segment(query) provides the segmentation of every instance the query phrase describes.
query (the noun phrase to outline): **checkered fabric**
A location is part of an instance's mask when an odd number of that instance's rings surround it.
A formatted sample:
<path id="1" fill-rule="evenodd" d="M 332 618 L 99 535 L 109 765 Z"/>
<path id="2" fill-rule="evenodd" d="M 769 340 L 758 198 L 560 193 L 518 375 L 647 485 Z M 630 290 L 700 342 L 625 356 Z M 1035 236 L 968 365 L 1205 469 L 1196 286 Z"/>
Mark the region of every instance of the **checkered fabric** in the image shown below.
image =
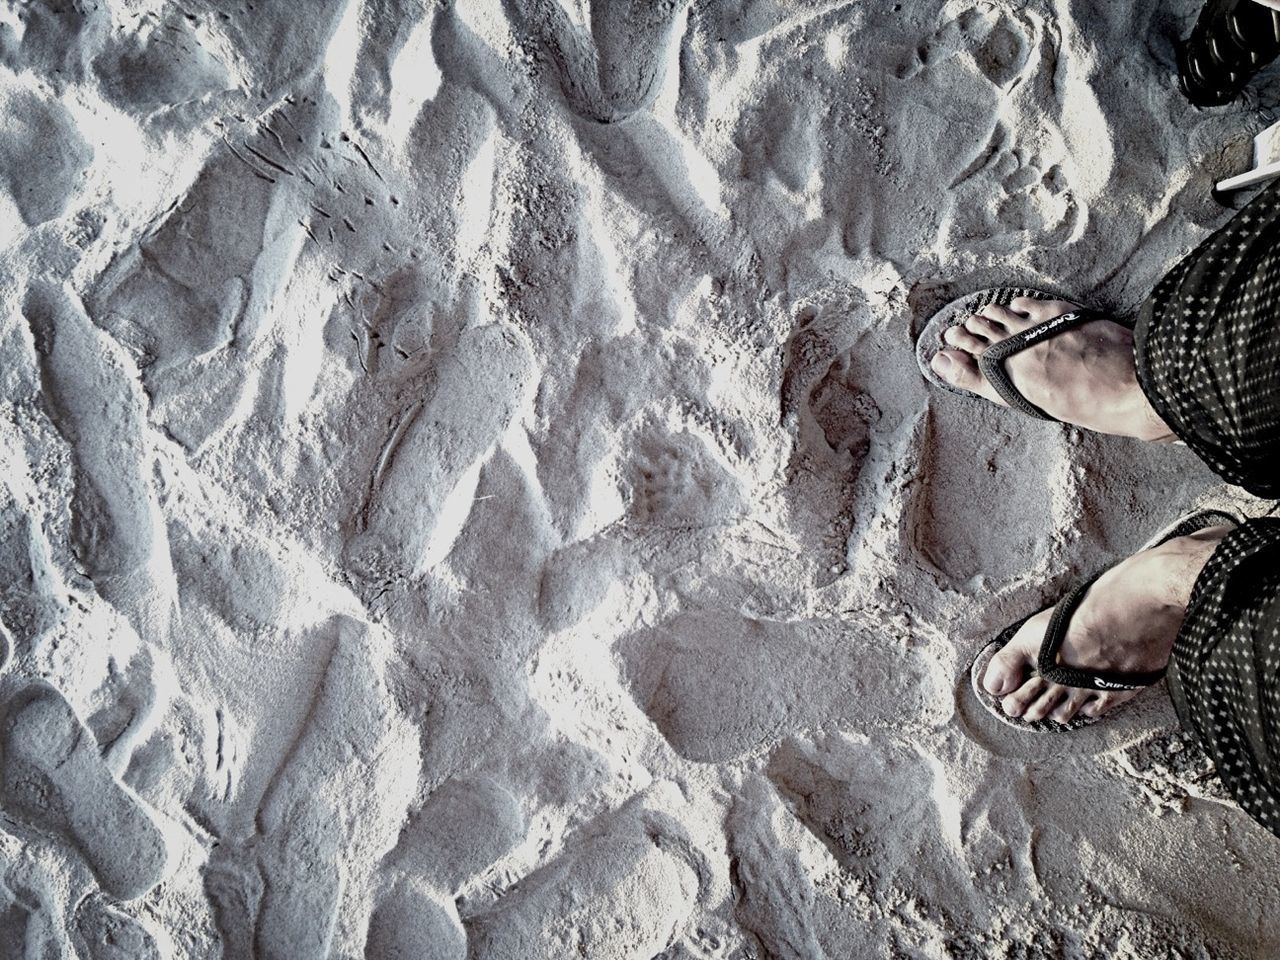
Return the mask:
<path id="1" fill-rule="evenodd" d="M 1167 684 L 1183 726 L 1193 732 L 1214 761 L 1218 775 L 1240 806 L 1271 831 L 1280 836 L 1280 519 L 1266 518 L 1247 522 L 1224 537 L 1199 576 L 1170 661 Z"/>
<path id="2" fill-rule="evenodd" d="M 1157 413 L 1184 442 L 1224 479 L 1266 499 L 1280 498 L 1280 183 L 1278 179 L 1161 280 L 1140 312 L 1135 329 L 1135 356 L 1141 387 Z"/>
<path id="3" fill-rule="evenodd" d="M 1276 181 L 1160 281 L 1140 312 L 1134 331 L 1134 352 L 1139 382 L 1161 419 L 1223 479 L 1268 499 L 1280 498 L 1280 179 Z"/>
<path id="4" fill-rule="evenodd" d="M 1264 498 L 1280 498 L 1280 183 L 1276 181 L 1162 279 L 1140 313 L 1135 329 L 1135 357 L 1143 392 L 1171 429 L 1222 478 Z M 1170 663 L 1168 684 L 1183 725 L 1194 732 L 1214 761 L 1221 779 L 1244 810 L 1280 836 L 1280 519 L 1259 519 L 1237 528 L 1223 540 L 1198 578 Z"/>

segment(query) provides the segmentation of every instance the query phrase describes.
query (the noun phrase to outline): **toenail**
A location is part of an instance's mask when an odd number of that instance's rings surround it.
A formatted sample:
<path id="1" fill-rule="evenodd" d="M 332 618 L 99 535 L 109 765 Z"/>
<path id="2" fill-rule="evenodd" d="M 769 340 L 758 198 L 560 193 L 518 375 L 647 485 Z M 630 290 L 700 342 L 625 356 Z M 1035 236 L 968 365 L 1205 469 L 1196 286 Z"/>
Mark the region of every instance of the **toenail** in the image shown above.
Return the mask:
<path id="1" fill-rule="evenodd" d="M 933 358 L 932 365 L 936 371 L 944 371 L 950 368 L 953 361 L 949 356 L 944 353 L 939 353 Z"/>

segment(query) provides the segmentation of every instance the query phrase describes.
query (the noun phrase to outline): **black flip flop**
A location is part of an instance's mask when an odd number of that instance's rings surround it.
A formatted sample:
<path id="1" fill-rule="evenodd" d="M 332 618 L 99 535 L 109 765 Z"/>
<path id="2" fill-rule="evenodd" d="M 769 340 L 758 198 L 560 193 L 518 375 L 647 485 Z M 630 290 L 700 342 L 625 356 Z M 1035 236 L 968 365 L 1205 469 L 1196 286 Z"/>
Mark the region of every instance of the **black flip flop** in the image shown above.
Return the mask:
<path id="1" fill-rule="evenodd" d="M 1280 55 L 1280 12 L 1248 0 L 1208 0 L 1201 12 L 1191 35 L 1177 45 L 1178 82 L 1183 94 L 1194 104 L 1201 107 L 1225 105 L 1235 100 L 1257 73 Z"/>
<path id="2" fill-rule="evenodd" d="M 1087 590 L 1111 566 L 1108 566 L 1068 592 L 1056 605 L 1038 654 L 1035 673 L 1046 680 L 1064 686 L 1102 691 L 1142 689 L 1161 681 L 1166 669 L 1146 672 L 1095 671 L 1056 663 L 1071 617 Z M 970 680 L 973 691 L 986 710 L 1004 723 L 1019 729 L 1043 732 L 1069 732 L 1097 722 L 1098 718 L 1079 714 L 1066 724 L 1046 718 L 1033 722 L 1005 714 L 1001 707 L 1001 698 L 989 693 L 981 683 L 987 667 L 996 653 L 1006 645 L 1033 613 L 1008 626 L 978 653 L 970 667 Z M 1240 519 L 1232 514 L 1210 510 L 1196 513 L 1183 518 L 1143 546 L 1145 550 L 1208 527 L 1222 524 L 1239 525 Z"/>
<path id="3" fill-rule="evenodd" d="M 1080 308 L 1036 325 L 988 347 L 978 358 L 980 372 L 1011 408 L 1028 416 L 1053 422 L 1061 422 L 1025 398 L 1012 382 L 1004 368 L 1004 361 L 1009 357 L 1054 336 L 1095 319 L 1114 319 L 1097 311 Z M 956 299 L 935 313 L 926 325 L 917 342 L 917 361 L 923 376 L 936 386 L 955 394 L 986 400 L 977 395 L 948 383 L 932 370 L 930 363 L 936 354 L 947 347 L 943 337 L 947 330 L 960 324 L 989 304 L 1008 306 L 1012 300 L 1020 297 L 1044 300 L 1069 299 L 1034 288 L 1000 287 L 981 290 Z"/>

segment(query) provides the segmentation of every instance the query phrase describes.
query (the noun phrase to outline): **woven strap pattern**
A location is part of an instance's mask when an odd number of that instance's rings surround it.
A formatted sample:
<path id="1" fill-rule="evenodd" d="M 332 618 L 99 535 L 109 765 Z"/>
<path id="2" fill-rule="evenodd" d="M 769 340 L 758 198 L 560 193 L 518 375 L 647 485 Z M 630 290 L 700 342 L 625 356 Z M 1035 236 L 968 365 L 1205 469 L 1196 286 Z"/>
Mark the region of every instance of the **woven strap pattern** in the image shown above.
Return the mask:
<path id="1" fill-rule="evenodd" d="M 1065 686 L 1101 690 L 1136 690 L 1158 682 L 1166 672 L 1164 668 L 1147 672 L 1088 670 L 1057 663 L 1057 656 L 1065 639 L 1070 618 L 1088 589 L 1104 570 L 1068 593 L 1056 605 L 1037 659 L 1037 673 L 1046 680 Z"/>
<path id="2" fill-rule="evenodd" d="M 979 369 L 984 377 L 1010 407 L 1029 416 L 1053 422 L 1060 421 L 1029 401 L 1015 386 L 1004 368 L 1004 361 L 1009 357 L 1059 334 L 1104 316 L 1096 311 L 1082 308 L 1048 320 L 987 347 L 978 357 Z"/>

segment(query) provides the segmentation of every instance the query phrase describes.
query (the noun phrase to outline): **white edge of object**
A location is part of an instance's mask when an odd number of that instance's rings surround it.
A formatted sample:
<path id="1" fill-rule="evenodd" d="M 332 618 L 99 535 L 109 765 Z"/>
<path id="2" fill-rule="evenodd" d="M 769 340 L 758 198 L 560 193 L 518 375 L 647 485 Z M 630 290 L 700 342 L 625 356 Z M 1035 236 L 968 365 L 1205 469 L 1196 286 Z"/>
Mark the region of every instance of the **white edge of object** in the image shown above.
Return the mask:
<path id="1" fill-rule="evenodd" d="M 1253 168 L 1246 172 L 1223 180 L 1216 184 L 1215 191 L 1228 191 L 1241 189 L 1280 175 L 1280 121 L 1261 131 L 1254 139 L 1253 156 Z"/>
<path id="2" fill-rule="evenodd" d="M 1264 181 L 1280 175 L 1280 159 L 1255 168 L 1242 174 L 1225 179 L 1216 184 L 1215 190 L 1223 192 L 1241 189 Z"/>

